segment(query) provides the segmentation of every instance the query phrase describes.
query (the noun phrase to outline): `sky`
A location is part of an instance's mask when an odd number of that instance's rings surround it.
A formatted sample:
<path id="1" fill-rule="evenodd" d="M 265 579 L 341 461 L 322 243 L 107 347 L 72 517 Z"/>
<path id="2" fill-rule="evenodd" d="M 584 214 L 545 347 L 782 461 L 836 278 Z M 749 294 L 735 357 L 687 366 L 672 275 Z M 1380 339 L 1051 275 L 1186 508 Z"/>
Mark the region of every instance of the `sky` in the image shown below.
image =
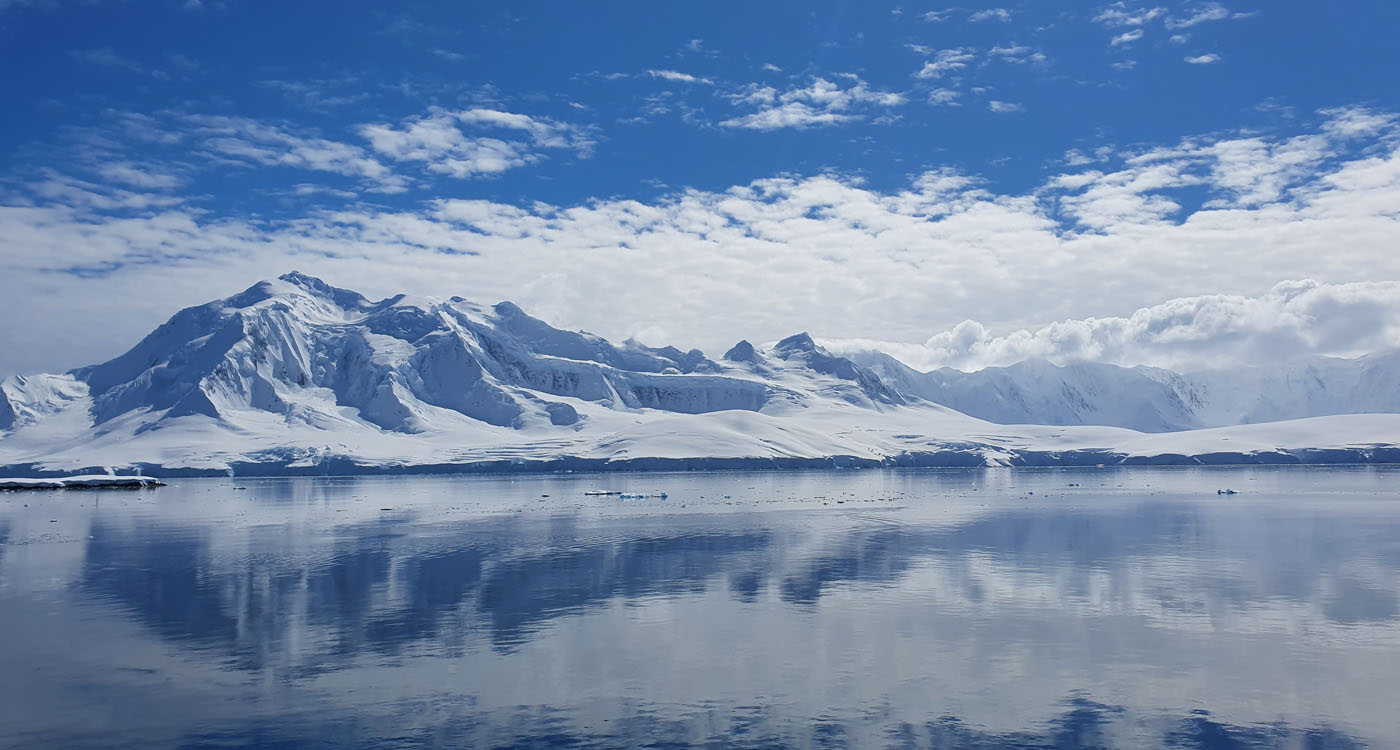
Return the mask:
<path id="1" fill-rule="evenodd" d="M 180 308 L 222 297 L 293 268 L 376 298 L 398 293 L 512 302 L 557 326 L 720 354 L 740 338 L 762 344 L 802 330 L 835 349 L 880 348 L 919 368 L 1000 366 L 1033 357 L 1193 368 L 1272 363 L 1309 355 L 1355 356 L 1400 345 L 1400 55 L 1393 41 L 1400 3 L 1352 2 L 883 4 L 864 2 L 689 2 L 255 3 L 242 0 L 0 0 L 0 374 L 63 370 L 115 357 Z"/>

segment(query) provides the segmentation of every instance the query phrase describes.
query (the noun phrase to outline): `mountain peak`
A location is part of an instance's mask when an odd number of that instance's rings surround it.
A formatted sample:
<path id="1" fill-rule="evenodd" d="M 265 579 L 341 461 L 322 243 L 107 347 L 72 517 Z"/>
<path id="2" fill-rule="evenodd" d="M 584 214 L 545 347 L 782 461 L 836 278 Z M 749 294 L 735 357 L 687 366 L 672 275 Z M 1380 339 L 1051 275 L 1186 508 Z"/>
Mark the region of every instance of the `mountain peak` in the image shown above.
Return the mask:
<path id="1" fill-rule="evenodd" d="M 280 280 L 305 288 L 329 288 L 328 284 L 319 278 L 304 273 L 297 270 L 293 270 L 278 276 Z"/>
<path id="2" fill-rule="evenodd" d="M 312 296 L 327 300 L 346 310 L 362 309 L 372 304 L 365 297 L 357 292 L 332 286 L 321 279 L 296 270 L 293 270 L 278 277 L 278 281 L 288 284 Z"/>
<path id="3" fill-rule="evenodd" d="M 778 342 L 775 348 L 780 351 L 800 351 L 811 352 L 815 351 L 817 347 L 811 336 L 806 332 L 802 332 L 785 338 Z"/>
<path id="4" fill-rule="evenodd" d="M 752 344 L 746 340 L 741 340 L 725 353 L 722 358 L 727 361 L 738 362 L 755 362 L 758 356 L 756 351 Z"/>

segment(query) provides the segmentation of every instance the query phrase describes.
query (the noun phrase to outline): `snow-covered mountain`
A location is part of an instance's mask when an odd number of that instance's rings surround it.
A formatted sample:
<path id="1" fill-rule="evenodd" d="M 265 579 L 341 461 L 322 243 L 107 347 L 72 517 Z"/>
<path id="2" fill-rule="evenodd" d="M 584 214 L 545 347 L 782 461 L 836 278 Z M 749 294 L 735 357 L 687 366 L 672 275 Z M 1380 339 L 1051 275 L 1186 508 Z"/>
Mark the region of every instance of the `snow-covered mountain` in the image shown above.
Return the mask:
<path id="1" fill-rule="evenodd" d="M 902 393 L 939 403 L 964 413 L 999 424 L 1099 425 L 1123 427 L 1146 432 L 1164 432 L 1280 421 L 1332 415 L 1400 412 L 1400 349 L 1353 359 L 1315 357 L 1275 368 L 1252 368 L 1182 374 L 1154 367 L 1123 367 L 1099 363 L 1072 363 L 1061 367 L 1039 359 L 967 373 L 947 368 L 923 373 L 879 352 L 855 352 L 848 356 Z"/>
<path id="2" fill-rule="evenodd" d="M 1259 373 L 1255 391 L 1248 381 L 1203 382 L 1158 370 L 1028 363 L 999 371 L 918 373 L 881 354 L 852 359 L 833 355 L 801 333 L 763 350 L 741 341 L 716 361 L 697 351 L 612 343 L 591 334 L 558 330 L 505 302 L 489 308 L 458 298 L 440 300 L 399 296 L 376 301 L 293 272 L 219 301 L 181 311 L 124 354 L 108 362 L 62 374 L 0 380 L 0 473 L 71 472 L 131 465 L 170 473 L 223 472 L 253 473 L 832 465 L 947 465 L 1338 460 L 1400 460 L 1400 415 L 1369 415 L 1156 435 L 1113 427 L 1061 427 L 1056 424 L 1123 424 L 1158 432 L 1309 410 L 1303 416 L 1363 403 L 1395 405 L 1393 358 L 1356 365 L 1328 363 L 1295 374 Z M 993 422 L 1041 422 L 1007 428 Z"/>

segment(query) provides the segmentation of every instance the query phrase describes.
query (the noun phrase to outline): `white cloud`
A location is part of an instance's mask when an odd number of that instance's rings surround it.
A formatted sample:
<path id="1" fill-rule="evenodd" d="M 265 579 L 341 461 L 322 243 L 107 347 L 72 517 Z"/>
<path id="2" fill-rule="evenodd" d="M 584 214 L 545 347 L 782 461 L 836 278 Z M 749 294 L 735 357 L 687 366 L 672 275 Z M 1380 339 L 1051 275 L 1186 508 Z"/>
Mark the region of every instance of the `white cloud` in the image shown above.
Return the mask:
<path id="1" fill-rule="evenodd" d="M 1184 61 L 1191 64 L 1211 64 L 1220 61 L 1221 57 L 1217 54 L 1213 53 L 1210 53 L 1197 56 L 1188 56 L 1184 58 Z"/>
<path id="2" fill-rule="evenodd" d="M 1112 37 L 1110 44 L 1112 46 L 1120 46 L 1130 44 L 1141 39 L 1144 35 L 1143 29 L 1134 29 Z"/>
<path id="3" fill-rule="evenodd" d="M 139 189 L 156 190 L 171 190 L 185 183 L 183 179 L 176 175 L 148 168 L 129 162 L 105 163 L 97 169 L 103 178 Z"/>
<path id="4" fill-rule="evenodd" d="M 588 156 L 594 143 L 585 133 L 569 125 L 516 113 L 484 108 L 458 111 L 436 110 L 423 117 L 406 120 L 399 126 L 384 124 L 359 125 L 358 131 L 376 153 L 398 162 L 421 162 L 428 171 L 463 179 L 483 175 L 495 174 L 545 159 L 545 149 L 570 150 L 581 156 Z M 469 134 L 463 128 L 490 129 L 528 136 Z"/>
<path id="5" fill-rule="evenodd" d="M 922 68 L 914 74 L 916 78 L 924 79 L 941 78 L 949 74 L 963 70 L 975 56 L 972 50 L 964 48 L 951 48 L 938 51 L 931 60 L 926 62 Z"/>
<path id="6" fill-rule="evenodd" d="M 1141 8 L 1130 7 L 1124 2 L 1115 2 L 1103 8 L 1093 17 L 1094 21 L 1110 28 L 1133 26 L 1141 26 L 1165 14 L 1167 9 L 1161 7 Z"/>
<path id="7" fill-rule="evenodd" d="M 1022 354 L 1166 363 L 1230 356 L 1266 362 L 1303 353 L 1349 353 L 1397 345 L 1393 280 L 1399 280 L 1400 130 L 1389 114 L 1353 109 L 1331 112 L 1317 129 L 1285 136 L 1210 136 L 1130 153 L 1094 150 L 1094 163 L 1073 166 L 1028 193 L 999 193 L 978 178 L 945 169 L 927 172 L 900 189 L 875 189 L 841 176 L 793 176 L 760 180 L 723 190 L 681 190 L 654 201 L 601 199 L 565 206 L 446 199 L 392 209 L 354 204 L 280 220 L 214 216 L 165 192 L 96 185 L 51 174 L 0 204 L 0 295 L 29 314 L 0 318 L 0 345 L 6 369 L 54 369 L 84 364 L 118 353 L 182 306 L 206 300 L 295 267 L 378 297 L 403 291 L 492 302 L 509 298 L 552 323 L 621 339 L 654 326 L 681 347 L 698 346 L 716 355 L 739 338 L 773 340 L 802 329 L 835 341 L 863 338 L 929 351 L 930 332 L 957 332 L 936 340 L 945 363 L 978 364 Z M 1317 284 L 1278 285 L 1279 279 L 1315 279 Z M 1285 313 L 1301 323 L 1269 323 Z"/>
<path id="8" fill-rule="evenodd" d="M 929 92 L 928 99 L 928 103 L 935 106 L 961 106 L 957 100 L 961 96 L 958 91 L 946 88 L 938 88 Z"/>
<path id="9" fill-rule="evenodd" d="M 720 121 L 721 127 L 769 131 L 788 128 L 800 129 L 841 124 L 864 119 L 872 108 L 888 108 L 901 106 L 908 101 L 904 94 L 871 89 L 865 82 L 854 76 L 842 76 L 852 80 L 852 84 L 844 88 L 837 83 L 821 78 L 815 78 L 810 85 L 781 91 L 769 86 L 751 85 L 729 96 L 736 104 L 758 107 L 757 111 Z"/>
<path id="10" fill-rule="evenodd" d="M 654 69 L 646 72 L 651 77 L 675 82 L 679 82 L 693 84 L 713 85 L 713 81 L 707 78 L 699 77 L 689 74 L 673 70 L 660 70 Z"/>
<path id="11" fill-rule="evenodd" d="M 1385 113 L 1377 113 L 1361 107 L 1346 107 L 1323 110 L 1322 114 L 1328 118 L 1323 125 L 1324 132 L 1335 137 L 1347 138 L 1370 137 L 1396 127 L 1397 115 Z"/>
<path id="12" fill-rule="evenodd" d="M 996 100 L 988 101 L 988 109 L 993 112 L 999 114 L 1024 112 L 1024 106 L 1018 103 L 1007 102 Z"/>
<path id="13" fill-rule="evenodd" d="M 843 352 L 864 349 L 884 350 L 918 369 L 955 368 L 969 371 L 991 366 L 1004 366 L 1030 359 L 1044 359 L 1060 364 L 1078 361 L 1106 362 L 1128 366 L 1143 364 L 1187 371 L 1272 362 L 1313 355 L 1354 356 L 1400 346 L 1400 282 L 1392 281 L 1331 284 L 1302 280 L 1280 282 L 1260 296 L 1214 294 L 1173 299 L 1137 310 L 1129 315 L 1064 320 L 1033 329 L 1020 329 L 998 334 L 973 319 L 933 335 L 921 344 L 859 340 L 822 341 L 826 345 Z"/>
<path id="14" fill-rule="evenodd" d="M 988 50 L 988 56 L 999 59 L 1004 62 L 1016 64 L 1026 64 L 1038 66 L 1045 64 L 1048 59 L 1044 53 L 1023 45 L 999 45 Z"/>
<path id="15" fill-rule="evenodd" d="M 1169 29 L 1180 29 L 1192 27 L 1202 23 L 1227 19 L 1231 17 L 1230 12 L 1218 3 L 1209 3 L 1196 9 L 1183 18 L 1170 17 L 1165 20 L 1165 26 Z"/>
<path id="16" fill-rule="evenodd" d="M 725 120 L 719 124 L 723 127 L 767 131 L 789 128 L 800 129 L 841 124 L 861 119 L 857 116 L 818 109 L 802 102 L 789 102 L 784 104 L 767 108 L 753 113 Z"/>
<path id="17" fill-rule="evenodd" d="M 1004 22 L 1009 22 L 1012 17 L 1011 12 L 1004 8 L 992 8 L 971 13 L 967 19 L 971 22 L 979 22 L 993 20 Z"/>
<path id="18" fill-rule="evenodd" d="M 228 116 L 192 115 L 183 118 L 183 124 L 200 142 L 203 150 L 210 156 L 240 164 L 273 167 L 284 167 L 333 173 L 363 179 L 375 191 L 388 193 L 403 192 L 407 182 L 360 147 L 245 118 Z"/>

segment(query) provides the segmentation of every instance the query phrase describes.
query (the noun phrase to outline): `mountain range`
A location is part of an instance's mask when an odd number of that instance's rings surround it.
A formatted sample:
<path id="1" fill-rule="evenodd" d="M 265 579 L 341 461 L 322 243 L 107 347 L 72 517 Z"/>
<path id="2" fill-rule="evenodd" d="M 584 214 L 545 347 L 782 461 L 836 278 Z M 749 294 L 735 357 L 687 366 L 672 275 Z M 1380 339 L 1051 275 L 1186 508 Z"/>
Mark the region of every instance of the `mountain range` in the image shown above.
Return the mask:
<path id="1" fill-rule="evenodd" d="M 1315 356 L 1272 368 L 1252 367 L 1185 373 L 1145 366 L 1129 367 L 1083 361 L 1060 366 L 1043 360 L 1029 360 L 1010 366 L 964 372 L 949 368 L 920 373 L 883 352 L 857 351 L 846 355 L 903 394 L 928 400 L 998 424 L 1108 425 L 1148 432 L 1169 432 L 1347 414 L 1400 412 L 1400 349 L 1352 359 Z"/>
<path id="2" fill-rule="evenodd" d="M 951 369 L 921 373 L 880 352 L 833 355 L 803 332 L 762 350 L 742 340 L 717 360 L 696 349 L 657 348 L 554 328 L 507 302 L 488 307 L 458 297 L 442 300 L 401 295 L 376 301 L 295 271 L 214 302 L 180 311 L 125 353 L 109 361 L 58 375 L 13 376 L 0 382 L 0 472 L 45 475 L 125 467 L 179 474 L 236 474 L 909 465 L 913 466 L 1400 461 L 1400 352 L 1352 360 L 1315 359 L 1280 369 L 1184 374 L 1154 368 L 1036 362 L 966 373 Z"/>

